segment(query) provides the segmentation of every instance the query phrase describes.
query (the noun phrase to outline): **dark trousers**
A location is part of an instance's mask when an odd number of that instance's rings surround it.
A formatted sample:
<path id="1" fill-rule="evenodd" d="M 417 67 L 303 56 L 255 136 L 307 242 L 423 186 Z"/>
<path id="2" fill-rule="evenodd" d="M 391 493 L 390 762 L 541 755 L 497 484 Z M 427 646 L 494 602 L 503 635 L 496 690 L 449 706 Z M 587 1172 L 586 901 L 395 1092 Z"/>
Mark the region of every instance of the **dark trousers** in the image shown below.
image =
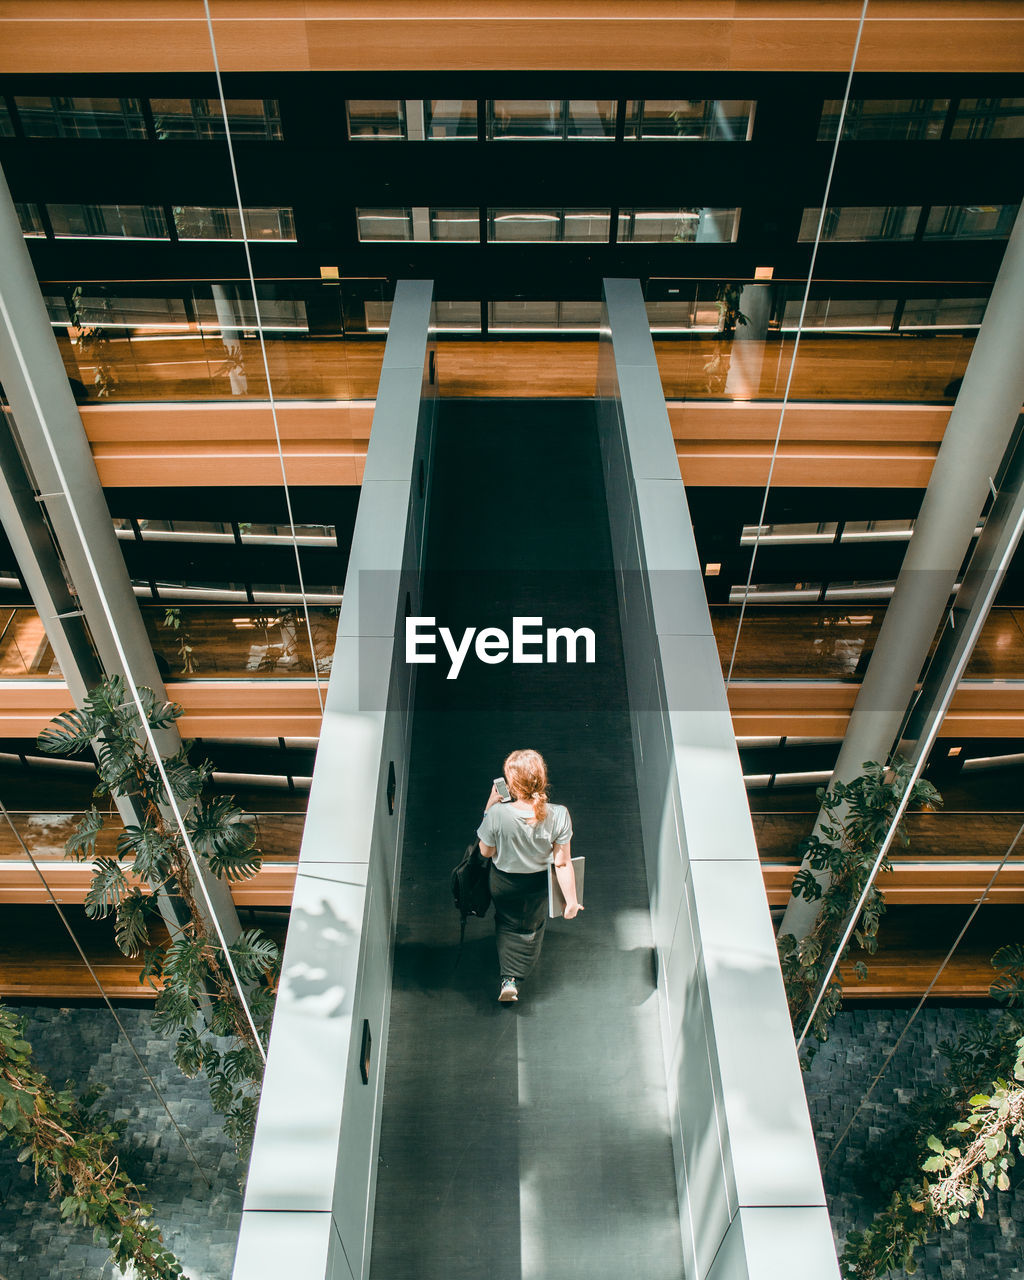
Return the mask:
<path id="1" fill-rule="evenodd" d="M 495 926 L 500 975 L 523 979 L 530 973 L 540 955 L 548 906 L 547 872 L 516 874 L 502 872 L 492 863 L 490 870 L 490 888 L 495 911 Z"/>

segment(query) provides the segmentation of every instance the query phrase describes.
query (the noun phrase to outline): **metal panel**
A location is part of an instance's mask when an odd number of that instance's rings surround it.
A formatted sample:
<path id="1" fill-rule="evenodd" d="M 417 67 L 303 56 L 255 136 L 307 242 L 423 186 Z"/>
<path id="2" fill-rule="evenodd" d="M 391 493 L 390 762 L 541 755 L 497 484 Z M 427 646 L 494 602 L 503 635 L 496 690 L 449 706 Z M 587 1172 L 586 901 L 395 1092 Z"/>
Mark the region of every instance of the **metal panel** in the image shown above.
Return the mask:
<path id="1" fill-rule="evenodd" d="M 659 989 L 685 1252 L 699 1280 L 761 1280 L 777 1276 L 836 1280 L 838 1270 L 732 725 L 695 545 L 639 286 L 636 281 L 606 281 L 599 374 L 599 419 L 613 543 L 654 937 L 659 961 Z"/>
<path id="2" fill-rule="evenodd" d="M 361 1280 L 367 1272 L 389 1011 L 395 887 L 403 827 L 414 674 L 395 633 L 407 606 L 417 607 L 427 486 L 418 484 L 419 467 L 430 463 L 434 389 L 427 380 L 431 283 L 400 282 L 396 291 L 364 483 L 360 497 L 335 653 L 299 861 L 299 870 L 235 1263 L 234 1280 L 276 1280 L 282 1274 L 301 1274 L 304 1280 Z M 280 1221 L 285 1238 L 296 1241 L 297 1259 L 264 1246 L 270 1220 Z M 369 1031 L 369 1062 L 364 1064 L 364 1022 Z"/>

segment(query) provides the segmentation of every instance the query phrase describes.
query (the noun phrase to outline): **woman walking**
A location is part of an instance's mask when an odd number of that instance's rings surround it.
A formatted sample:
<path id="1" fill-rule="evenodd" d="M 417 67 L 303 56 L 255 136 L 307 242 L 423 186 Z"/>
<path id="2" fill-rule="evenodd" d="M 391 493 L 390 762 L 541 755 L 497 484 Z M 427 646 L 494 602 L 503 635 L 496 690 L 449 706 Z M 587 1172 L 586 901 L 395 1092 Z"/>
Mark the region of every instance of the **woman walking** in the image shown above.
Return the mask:
<path id="1" fill-rule="evenodd" d="M 558 882 L 566 903 L 563 916 L 571 920 L 583 909 L 578 900 L 571 857 L 572 824 L 566 806 L 549 803 L 547 769 L 543 757 L 532 749 L 513 751 L 504 762 L 503 773 L 512 799 L 504 803 L 493 785 L 478 832 L 481 856 L 491 859 L 490 888 L 495 909 L 496 939 L 501 979 L 498 999 L 505 1003 L 518 1001 L 520 981 L 529 975 L 539 957 L 548 907 L 547 867 L 553 861 Z"/>

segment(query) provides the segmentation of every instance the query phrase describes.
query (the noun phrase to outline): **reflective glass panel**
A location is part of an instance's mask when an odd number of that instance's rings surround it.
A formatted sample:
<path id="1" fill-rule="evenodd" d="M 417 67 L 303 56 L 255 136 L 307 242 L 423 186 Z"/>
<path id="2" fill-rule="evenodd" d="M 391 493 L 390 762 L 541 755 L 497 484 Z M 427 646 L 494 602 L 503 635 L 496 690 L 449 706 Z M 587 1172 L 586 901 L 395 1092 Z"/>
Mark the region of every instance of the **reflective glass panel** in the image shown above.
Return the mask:
<path id="1" fill-rule="evenodd" d="M 950 103 L 949 98 L 939 99 L 905 99 L 901 100 L 851 99 L 848 104 L 843 131 L 843 140 L 938 140 L 941 136 Z M 835 140 L 842 105 L 841 100 L 825 100 L 818 132 L 818 140 Z"/>
<path id="2" fill-rule="evenodd" d="M 389 241 L 413 239 L 412 210 L 407 208 L 373 209 L 357 208 L 356 212 L 359 241 Z"/>
<path id="3" fill-rule="evenodd" d="M 852 206 L 838 207 L 832 206 L 826 210 L 821 236 L 822 241 L 851 241 L 908 240 L 914 237 L 920 216 L 922 206 L 883 206 L 861 207 Z M 804 211 L 798 236 L 799 241 L 814 241 L 821 209 L 808 207 Z"/>
<path id="4" fill-rule="evenodd" d="M 672 210 L 644 209 L 619 209 L 618 240 L 623 242 L 723 243 L 735 241 L 738 233 L 739 209 L 706 209 L 689 207 Z"/>
<path id="5" fill-rule="evenodd" d="M 551 242 L 576 241 L 607 242 L 610 230 L 610 210 L 520 210 L 491 210 L 488 215 L 490 240 L 498 242 Z"/>
<path id="6" fill-rule="evenodd" d="M 919 327 L 924 328 L 954 328 L 978 325 L 982 322 L 988 298 L 934 298 L 930 299 L 906 299 L 900 323 L 901 328 Z"/>
<path id="7" fill-rule="evenodd" d="M 567 139 L 614 140 L 615 130 L 616 104 L 614 100 L 570 100 L 567 105 L 566 134 Z"/>
<path id="8" fill-rule="evenodd" d="M 176 230 L 180 240 L 237 240 L 243 239 L 238 209 L 234 206 L 217 207 L 175 206 L 173 211 Z M 291 208 L 275 207 L 271 208 L 249 208 L 245 209 L 246 235 L 250 240 L 271 241 L 296 241 L 293 212 Z"/>
<path id="9" fill-rule="evenodd" d="M 146 138 L 146 129 L 139 99 L 132 98 L 45 97 L 20 96 L 15 98 L 15 104 L 26 137 L 113 138 Z"/>
<path id="10" fill-rule="evenodd" d="M 812 328 L 861 331 L 891 328 L 896 306 L 895 299 L 875 299 L 819 298 L 808 300 L 804 321 L 804 328 Z M 782 323 L 783 330 L 795 330 L 798 324 L 802 302 L 794 297 L 786 302 Z"/>
<path id="11" fill-rule="evenodd" d="M 1000 139 L 1024 137 L 1024 98 L 962 98 L 955 117 L 951 136 L 955 139 Z"/>
<path id="12" fill-rule="evenodd" d="M 402 139 L 407 136 L 406 129 L 405 104 L 402 100 L 349 100 L 346 104 L 349 126 L 349 137 L 353 140 L 375 140 Z"/>
<path id="13" fill-rule="evenodd" d="M 744 141 L 751 135 L 756 104 L 750 100 L 648 100 L 628 101 L 625 135 L 627 139 L 668 140 Z"/>
<path id="14" fill-rule="evenodd" d="M 830 543 L 834 541 L 838 528 L 838 522 L 829 522 L 782 524 L 771 524 L 759 526 L 743 525 L 739 545 L 750 545 L 757 541 L 761 544 L 794 545 L 810 543 Z"/>
<path id="15" fill-rule="evenodd" d="M 26 237 L 44 237 L 46 233 L 41 217 L 39 205 L 33 203 L 16 203 L 16 208 L 23 233 Z"/>
<path id="16" fill-rule="evenodd" d="M 493 100 L 488 103 L 488 136 L 493 139 L 562 139 L 564 135 L 565 100 Z"/>
<path id="17" fill-rule="evenodd" d="M 599 331 L 601 306 L 599 302 L 557 302 L 537 300 L 513 300 L 509 301 L 492 301 L 489 305 L 489 329 L 497 331 L 542 332 L 570 331 L 585 332 Z"/>
<path id="18" fill-rule="evenodd" d="M 430 238 L 435 241 L 480 241 L 480 217 L 478 208 L 463 208 L 461 209 L 430 209 L 429 214 L 429 222 Z"/>
<path id="19" fill-rule="evenodd" d="M 435 301 L 434 306 L 434 327 L 439 330 L 458 330 L 468 332 L 479 332 L 481 328 L 481 307 L 478 301 Z"/>
<path id="20" fill-rule="evenodd" d="M 1018 206 L 1001 204 L 996 205 L 948 206 L 933 206 L 928 214 L 924 234 L 924 239 L 1004 239 L 1008 237 L 1016 216 Z"/>
<path id="21" fill-rule="evenodd" d="M 219 99 L 194 98 L 190 99 L 151 99 L 156 135 L 158 139 L 224 139 L 224 122 Z M 232 139 L 280 140 L 282 136 L 278 105 L 274 99 L 228 99 L 226 105 Z"/>
<path id="22" fill-rule="evenodd" d="M 10 137 L 14 136 L 14 128 L 12 119 L 10 113 L 4 100 L 0 98 L 0 137 Z"/>
<path id="23" fill-rule="evenodd" d="M 425 120 L 427 137 L 431 139 L 476 139 L 478 135 L 476 100 L 426 100 L 425 105 Z"/>
<path id="24" fill-rule="evenodd" d="M 151 206 L 113 205 L 47 204 L 46 209 L 56 238 L 84 238 L 88 237 L 111 238 L 164 239 L 169 236 L 163 209 Z"/>

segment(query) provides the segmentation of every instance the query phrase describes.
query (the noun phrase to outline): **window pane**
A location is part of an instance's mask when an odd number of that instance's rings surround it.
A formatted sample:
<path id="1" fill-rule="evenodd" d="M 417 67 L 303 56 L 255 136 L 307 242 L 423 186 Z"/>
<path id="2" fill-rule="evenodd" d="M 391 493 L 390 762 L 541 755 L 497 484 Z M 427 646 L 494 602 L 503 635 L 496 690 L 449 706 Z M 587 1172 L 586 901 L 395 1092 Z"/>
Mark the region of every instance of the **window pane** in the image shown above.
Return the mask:
<path id="1" fill-rule="evenodd" d="M 402 139 L 407 136 L 403 100 L 350 100 L 346 103 L 349 126 L 350 139 Z"/>
<path id="2" fill-rule="evenodd" d="M 160 239 L 169 237 L 162 208 L 147 206 L 63 204 L 48 204 L 46 208 L 56 238 L 81 238 L 86 237 Z"/>
<path id="3" fill-rule="evenodd" d="M 388 241 L 413 239 L 412 223 L 412 210 L 399 208 L 387 209 L 356 209 L 358 236 L 360 241 Z"/>
<path id="4" fill-rule="evenodd" d="M 905 302 L 900 324 L 900 328 L 915 327 L 957 327 L 981 324 L 987 303 L 987 298 L 940 298 L 936 299 L 909 299 Z"/>
<path id="5" fill-rule="evenodd" d="M 738 231 L 739 209 L 680 208 L 675 210 L 623 209 L 619 212 L 618 236 L 619 242 L 653 242 L 700 243 L 732 242 L 736 240 Z"/>
<path id="6" fill-rule="evenodd" d="M 828 207 L 823 224 L 821 241 L 837 241 L 909 240 L 914 236 L 921 212 L 921 206 L 899 207 L 846 207 Z M 813 242 L 821 209 L 810 208 L 804 210 L 798 240 Z"/>
<path id="7" fill-rule="evenodd" d="M 936 140 L 941 136 L 949 106 L 949 99 L 911 99 L 895 100 L 851 99 L 848 104 L 843 133 L 843 140 Z M 818 140 L 835 140 L 842 100 L 827 100 L 824 104 L 818 132 Z"/>
<path id="8" fill-rule="evenodd" d="M 183 300 L 177 297 L 147 298 L 80 293 L 75 304 L 81 323 L 100 325 L 105 328 L 157 328 L 165 330 L 187 329 L 188 323 Z M 68 308 L 64 299 L 52 295 L 47 299 L 52 320 L 67 324 L 69 320 Z"/>
<path id="9" fill-rule="evenodd" d="M 224 139 L 224 125 L 219 99 L 197 98 L 193 99 L 153 99 L 151 103 L 157 138 L 162 139 Z M 226 103 L 232 139 L 280 140 L 282 136 L 278 105 L 275 100 L 251 99 L 230 99 Z"/>
<path id="10" fill-rule="evenodd" d="M 752 132 L 755 103 L 750 100 L 644 100 L 627 102 L 626 138 L 637 139 L 699 140 L 714 141 L 746 141 Z"/>
<path id="11" fill-rule="evenodd" d="M 480 241 L 480 223 L 479 210 L 475 207 L 461 209 L 430 209 L 430 238 L 435 241 Z"/>
<path id="12" fill-rule="evenodd" d="M 954 139 L 999 139 L 1024 137 L 1024 98 L 965 98 L 960 100 L 951 135 Z"/>
<path id="13" fill-rule="evenodd" d="M 14 136 L 14 128 L 12 119 L 5 102 L 0 98 L 0 137 L 10 137 Z"/>
<path id="14" fill-rule="evenodd" d="M 914 519 L 882 519 L 884 520 L 845 521 L 841 542 L 898 541 L 906 541 L 910 539 L 915 523 Z"/>
<path id="15" fill-rule="evenodd" d="M 175 206 L 173 212 L 178 237 L 182 240 L 237 240 L 243 239 L 238 209 L 234 206 L 219 207 Z M 296 241 L 293 211 L 289 208 L 247 208 L 245 212 L 246 235 L 250 240 L 271 241 Z"/>
<path id="16" fill-rule="evenodd" d="M 493 139 L 563 139 L 565 130 L 564 119 L 566 105 L 564 100 L 495 100 L 488 103 L 488 136 Z"/>
<path id="17" fill-rule="evenodd" d="M 489 239 L 498 242 L 543 242 L 572 241 L 608 242 L 610 228 L 610 210 L 554 210 L 489 210 Z"/>
<path id="18" fill-rule="evenodd" d="M 970 206 L 933 206 L 929 213 L 924 234 L 925 239 L 1003 239 L 1008 237 L 1017 213 L 1017 205 L 974 205 Z"/>
<path id="19" fill-rule="evenodd" d="M 610 210 L 565 210 L 564 215 L 564 241 L 583 241 L 607 243 L 609 241 L 611 220 Z"/>
<path id="20" fill-rule="evenodd" d="M 568 139 L 614 139 L 615 129 L 616 104 L 614 100 L 572 100 L 568 102 L 567 135 Z"/>
<path id="21" fill-rule="evenodd" d="M 744 525 L 741 532 L 740 545 L 753 545 L 755 541 L 761 544 L 794 545 L 805 543 L 830 543 L 834 541 L 838 528 L 838 522 L 831 522 L 753 525 Z"/>
<path id="22" fill-rule="evenodd" d="M 475 100 L 427 100 L 425 104 L 426 134 L 431 139 L 476 139 L 478 135 L 477 124 L 477 104 Z"/>
<path id="23" fill-rule="evenodd" d="M 146 138 L 146 131 L 139 100 L 134 98 L 36 97 L 17 97 L 14 101 L 27 137 L 112 138 Z"/>
<path id="24" fill-rule="evenodd" d="M 39 206 L 34 203 L 16 203 L 16 209 L 24 236 L 36 238 L 45 236 L 45 230 L 41 218 Z"/>
<path id="25" fill-rule="evenodd" d="M 489 239 L 493 241 L 510 241 L 523 242 L 556 241 L 560 239 L 560 216 L 558 211 L 492 210 L 489 214 Z"/>

